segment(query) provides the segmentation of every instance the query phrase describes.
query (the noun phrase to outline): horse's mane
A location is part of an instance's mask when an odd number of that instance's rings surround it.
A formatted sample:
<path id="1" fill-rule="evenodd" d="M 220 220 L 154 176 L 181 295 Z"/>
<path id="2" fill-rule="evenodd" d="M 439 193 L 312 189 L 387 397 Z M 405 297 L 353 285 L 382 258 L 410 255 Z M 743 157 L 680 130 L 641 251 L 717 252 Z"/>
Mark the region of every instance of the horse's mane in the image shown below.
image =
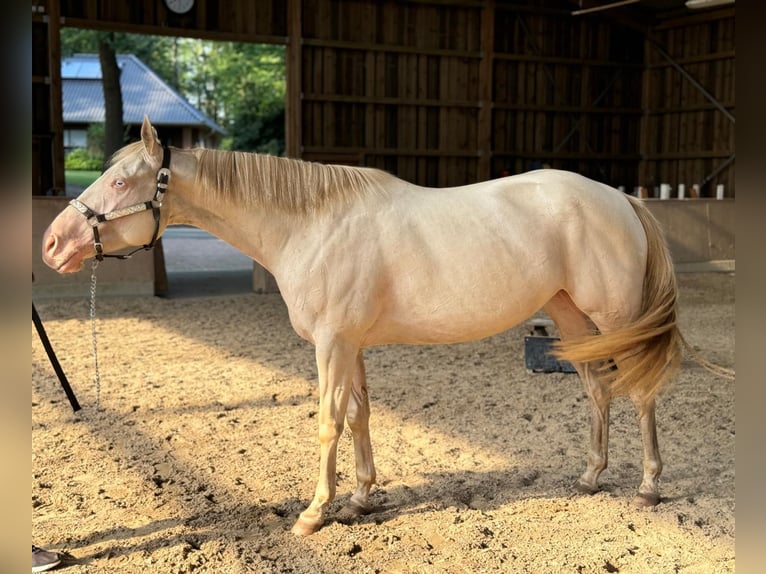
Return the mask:
<path id="1" fill-rule="evenodd" d="M 385 182 L 395 179 L 390 174 L 376 169 L 324 164 L 246 152 L 197 149 L 196 153 L 198 160 L 195 181 L 207 203 L 219 200 L 236 200 L 246 206 L 266 207 L 293 214 L 306 215 L 340 204 L 346 204 L 363 195 L 383 191 Z"/>

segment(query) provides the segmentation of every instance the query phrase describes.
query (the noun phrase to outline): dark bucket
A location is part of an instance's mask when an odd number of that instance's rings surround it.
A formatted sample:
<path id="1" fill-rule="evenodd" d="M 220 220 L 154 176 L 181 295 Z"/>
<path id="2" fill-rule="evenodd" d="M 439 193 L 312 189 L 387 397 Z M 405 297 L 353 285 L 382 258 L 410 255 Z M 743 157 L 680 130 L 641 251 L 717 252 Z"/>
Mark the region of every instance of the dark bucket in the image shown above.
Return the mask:
<path id="1" fill-rule="evenodd" d="M 525 366 L 527 370 L 537 373 L 550 373 L 554 372 L 571 373 L 576 373 L 574 367 L 568 361 L 561 361 L 554 357 L 551 352 L 554 343 L 560 340 L 558 337 L 540 336 L 525 336 L 524 340 L 525 352 Z"/>

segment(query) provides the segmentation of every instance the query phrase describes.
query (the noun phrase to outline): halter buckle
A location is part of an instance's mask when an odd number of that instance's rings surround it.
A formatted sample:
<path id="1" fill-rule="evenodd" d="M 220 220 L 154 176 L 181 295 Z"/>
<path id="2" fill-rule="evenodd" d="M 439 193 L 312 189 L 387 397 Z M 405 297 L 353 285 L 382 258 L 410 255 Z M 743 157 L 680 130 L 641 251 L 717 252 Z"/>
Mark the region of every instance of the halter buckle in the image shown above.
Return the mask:
<path id="1" fill-rule="evenodd" d="M 95 256 L 98 261 L 102 261 L 104 259 L 103 246 L 101 242 L 99 241 L 94 241 L 94 245 L 96 252 L 96 256 Z"/>

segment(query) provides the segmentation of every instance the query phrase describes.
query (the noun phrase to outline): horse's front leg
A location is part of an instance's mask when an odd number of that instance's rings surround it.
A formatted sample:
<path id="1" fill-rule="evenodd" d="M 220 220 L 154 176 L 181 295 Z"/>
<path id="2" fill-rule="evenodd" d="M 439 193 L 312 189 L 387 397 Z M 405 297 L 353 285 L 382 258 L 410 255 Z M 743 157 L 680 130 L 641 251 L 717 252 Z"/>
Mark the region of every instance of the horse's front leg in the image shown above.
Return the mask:
<path id="1" fill-rule="evenodd" d="M 658 478 L 662 470 L 662 462 L 660 457 L 657 436 L 655 416 L 655 402 L 653 398 L 648 400 L 641 396 L 630 396 L 638 413 L 643 445 L 643 477 L 638 494 L 634 501 L 636 505 L 644 507 L 657 505 L 660 499 L 659 494 Z"/>
<path id="2" fill-rule="evenodd" d="M 316 347 L 316 356 L 320 390 L 318 419 L 319 427 L 320 457 L 319 477 L 314 497 L 307 509 L 302 512 L 291 530 L 296 535 L 309 535 L 320 529 L 323 524 L 323 510 L 333 500 L 336 490 L 336 466 L 338 441 L 342 431 L 350 393 L 354 368 L 354 361 L 358 352 L 358 347 L 337 337 L 332 337 L 325 341 L 318 341 Z"/>
<path id="3" fill-rule="evenodd" d="M 357 356 L 347 414 L 347 421 L 353 435 L 357 482 L 357 488 L 346 507 L 347 512 L 355 516 L 366 514 L 370 512 L 368 501 L 370 490 L 375 481 L 376 475 L 373 458 L 369 428 L 370 407 L 363 356 L 361 350 Z"/>

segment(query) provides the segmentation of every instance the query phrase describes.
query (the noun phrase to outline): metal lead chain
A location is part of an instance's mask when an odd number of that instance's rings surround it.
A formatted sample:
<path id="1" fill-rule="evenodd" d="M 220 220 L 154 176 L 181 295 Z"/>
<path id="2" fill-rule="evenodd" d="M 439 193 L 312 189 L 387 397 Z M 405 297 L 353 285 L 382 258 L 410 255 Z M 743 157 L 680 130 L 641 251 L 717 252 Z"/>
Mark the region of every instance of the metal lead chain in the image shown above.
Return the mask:
<path id="1" fill-rule="evenodd" d="M 92 339 L 92 345 L 95 373 L 94 380 L 96 391 L 96 412 L 100 407 L 100 377 L 97 347 L 95 301 L 97 280 L 96 275 L 96 270 L 98 266 L 98 260 L 94 258 L 92 262 L 92 267 L 90 291 L 91 298 L 90 301 L 90 315 Z"/>

